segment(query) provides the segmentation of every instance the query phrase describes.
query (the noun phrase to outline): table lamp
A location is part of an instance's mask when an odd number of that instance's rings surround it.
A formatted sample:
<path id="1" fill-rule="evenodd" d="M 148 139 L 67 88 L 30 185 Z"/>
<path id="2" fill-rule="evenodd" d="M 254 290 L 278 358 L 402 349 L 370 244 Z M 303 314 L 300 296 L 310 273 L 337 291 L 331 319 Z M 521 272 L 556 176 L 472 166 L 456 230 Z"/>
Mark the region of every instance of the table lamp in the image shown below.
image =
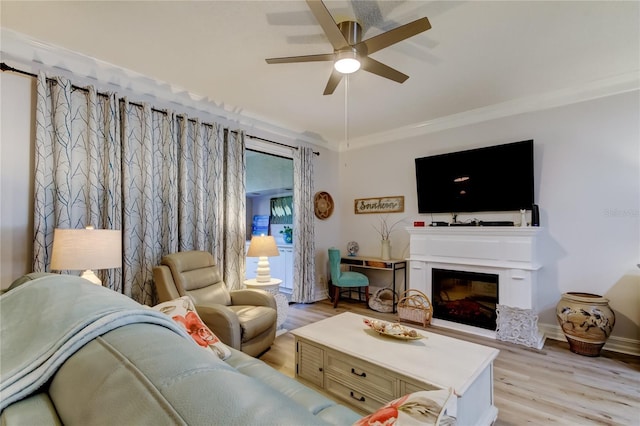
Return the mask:
<path id="1" fill-rule="evenodd" d="M 54 233 L 51 264 L 51 270 L 83 270 L 81 277 L 97 285 L 102 285 L 101 281 L 92 270 L 118 268 L 122 267 L 122 242 L 120 230 L 94 229 L 91 225 L 83 229 L 54 229 Z"/>
<path id="2" fill-rule="evenodd" d="M 271 282 L 270 269 L 268 259 L 268 257 L 275 256 L 279 256 L 279 252 L 275 240 L 273 236 L 259 235 L 261 236 L 252 236 L 249 248 L 247 253 L 247 257 L 259 257 L 258 266 L 256 272 L 256 281 L 260 283 Z"/>

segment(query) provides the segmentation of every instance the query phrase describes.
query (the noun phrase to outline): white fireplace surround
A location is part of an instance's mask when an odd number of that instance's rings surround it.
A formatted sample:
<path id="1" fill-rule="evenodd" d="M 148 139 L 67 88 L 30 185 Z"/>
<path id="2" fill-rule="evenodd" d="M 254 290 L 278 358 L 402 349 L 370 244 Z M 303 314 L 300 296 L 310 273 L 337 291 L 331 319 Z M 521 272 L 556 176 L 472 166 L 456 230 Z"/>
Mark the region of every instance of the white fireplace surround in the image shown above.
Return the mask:
<path id="1" fill-rule="evenodd" d="M 521 339 L 518 333 L 534 335 L 534 342 L 529 345 L 541 349 L 544 343 L 544 334 L 537 329 L 536 282 L 536 271 L 541 268 L 536 256 L 536 238 L 541 228 L 537 227 L 412 227 L 406 228 L 410 235 L 410 287 L 420 290 L 430 297 L 432 293 L 432 269 L 437 269 L 494 274 L 498 275 L 498 304 L 516 309 L 534 318 L 536 330 L 520 330 L 516 327 L 508 332 L 516 335 L 514 340 L 532 340 L 526 336 Z M 470 333 L 495 338 L 497 332 L 459 323 L 433 318 L 431 324 Z"/>

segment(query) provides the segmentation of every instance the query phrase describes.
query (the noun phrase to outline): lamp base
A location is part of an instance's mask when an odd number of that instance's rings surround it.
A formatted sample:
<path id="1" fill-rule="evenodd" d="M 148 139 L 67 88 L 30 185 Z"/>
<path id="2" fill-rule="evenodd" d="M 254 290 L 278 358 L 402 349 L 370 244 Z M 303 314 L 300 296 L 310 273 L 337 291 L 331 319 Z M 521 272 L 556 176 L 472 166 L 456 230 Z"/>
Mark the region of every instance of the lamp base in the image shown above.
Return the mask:
<path id="1" fill-rule="evenodd" d="M 270 270 L 268 259 L 268 257 L 264 256 L 259 256 L 258 266 L 256 270 L 256 276 L 255 278 L 257 282 L 262 283 L 266 283 L 271 281 Z"/>
<path id="2" fill-rule="evenodd" d="M 88 270 L 83 271 L 81 275 L 80 276 L 85 279 L 96 285 L 102 286 L 102 282 L 101 281 L 95 274 L 92 270 L 88 269 Z"/>

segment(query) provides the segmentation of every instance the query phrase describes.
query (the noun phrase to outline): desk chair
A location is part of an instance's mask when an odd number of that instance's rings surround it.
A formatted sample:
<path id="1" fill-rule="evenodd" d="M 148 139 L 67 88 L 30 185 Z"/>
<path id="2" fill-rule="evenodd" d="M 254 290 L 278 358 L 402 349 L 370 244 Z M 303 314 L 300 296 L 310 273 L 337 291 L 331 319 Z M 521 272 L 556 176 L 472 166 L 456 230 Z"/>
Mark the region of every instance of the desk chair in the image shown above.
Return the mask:
<path id="1" fill-rule="evenodd" d="M 331 278 L 334 289 L 333 305 L 336 309 L 340 296 L 340 292 L 342 288 L 359 288 L 364 287 L 367 306 L 369 301 L 369 281 L 367 276 L 361 273 L 350 271 L 342 271 L 340 267 L 341 254 L 339 250 L 335 248 L 330 248 L 328 251 L 330 267 Z"/>

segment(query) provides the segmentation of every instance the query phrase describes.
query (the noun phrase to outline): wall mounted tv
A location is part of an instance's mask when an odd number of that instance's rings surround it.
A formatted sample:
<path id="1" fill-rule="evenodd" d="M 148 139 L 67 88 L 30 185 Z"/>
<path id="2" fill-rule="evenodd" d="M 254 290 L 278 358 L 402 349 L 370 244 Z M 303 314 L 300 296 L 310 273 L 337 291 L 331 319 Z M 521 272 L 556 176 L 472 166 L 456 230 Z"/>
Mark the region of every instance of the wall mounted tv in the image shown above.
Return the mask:
<path id="1" fill-rule="evenodd" d="M 531 210 L 534 200 L 533 140 L 525 141 L 425 157 L 415 159 L 417 186 L 418 207 L 419 213 L 443 213 L 516 211 L 522 209 Z"/>

